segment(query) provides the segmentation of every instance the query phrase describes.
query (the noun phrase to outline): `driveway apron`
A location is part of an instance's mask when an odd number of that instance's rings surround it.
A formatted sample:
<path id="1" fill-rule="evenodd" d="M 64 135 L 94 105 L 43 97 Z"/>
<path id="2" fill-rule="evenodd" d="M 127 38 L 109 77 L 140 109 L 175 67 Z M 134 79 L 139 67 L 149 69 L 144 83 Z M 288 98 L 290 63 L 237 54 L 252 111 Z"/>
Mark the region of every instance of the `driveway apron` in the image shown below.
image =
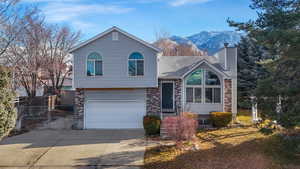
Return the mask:
<path id="1" fill-rule="evenodd" d="M 143 165 L 144 154 L 146 143 L 144 139 L 144 132 L 141 130 L 66 130 L 62 131 L 54 130 L 39 130 L 4 139 L 0 143 L 0 168 L 57 168 L 61 169 L 74 168 L 94 168 L 117 169 L 138 168 Z"/>

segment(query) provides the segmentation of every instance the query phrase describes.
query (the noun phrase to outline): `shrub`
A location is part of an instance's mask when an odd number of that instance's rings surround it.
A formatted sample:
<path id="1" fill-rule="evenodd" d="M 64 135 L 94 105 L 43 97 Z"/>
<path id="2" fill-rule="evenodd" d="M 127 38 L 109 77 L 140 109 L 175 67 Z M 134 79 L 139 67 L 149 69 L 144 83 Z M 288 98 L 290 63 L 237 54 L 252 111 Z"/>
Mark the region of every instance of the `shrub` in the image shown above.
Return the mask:
<path id="1" fill-rule="evenodd" d="M 10 73 L 6 70 L 4 68 L 0 67 L 0 140 L 1 138 L 1 137 L 7 135 L 10 131 L 15 125 L 16 117 L 17 116 L 15 107 L 13 102 L 15 98 L 13 90 L 12 91 L 11 78 Z"/>
<path id="2" fill-rule="evenodd" d="M 144 116 L 143 123 L 144 128 L 146 135 L 158 135 L 160 133 L 160 129 L 161 121 L 160 117 L 152 115 L 146 115 L 148 116 Z"/>
<path id="3" fill-rule="evenodd" d="M 212 122 L 215 127 L 225 127 L 231 122 L 232 118 L 232 113 L 230 112 L 211 112 L 210 114 L 210 118 Z"/>
<path id="4" fill-rule="evenodd" d="M 173 116 L 164 118 L 162 124 L 163 126 L 166 130 L 166 135 L 172 139 L 178 142 L 186 140 L 191 140 L 195 135 L 197 130 L 198 124 L 197 120 L 196 119 L 196 115 L 191 113 L 181 113 L 181 115 L 179 116 Z"/>

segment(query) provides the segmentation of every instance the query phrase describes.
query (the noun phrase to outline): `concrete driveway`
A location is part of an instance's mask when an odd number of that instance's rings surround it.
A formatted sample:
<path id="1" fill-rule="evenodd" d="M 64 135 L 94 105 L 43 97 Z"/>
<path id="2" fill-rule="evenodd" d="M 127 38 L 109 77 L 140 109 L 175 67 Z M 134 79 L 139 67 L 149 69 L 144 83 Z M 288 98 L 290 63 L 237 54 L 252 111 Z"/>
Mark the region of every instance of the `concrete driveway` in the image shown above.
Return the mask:
<path id="1" fill-rule="evenodd" d="M 71 168 L 86 169 L 96 168 L 103 169 L 136 169 L 143 165 L 143 161 L 146 143 L 144 140 L 144 132 L 141 130 L 67 130 L 63 131 L 47 130 L 39 130 L 4 139 L 0 143 L 0 168 L 6 168 L 10 169 L 15 168 L 30 169 L 28 168 L 39 169 L 56 169 L 54 168 L 63 169 Z"/>

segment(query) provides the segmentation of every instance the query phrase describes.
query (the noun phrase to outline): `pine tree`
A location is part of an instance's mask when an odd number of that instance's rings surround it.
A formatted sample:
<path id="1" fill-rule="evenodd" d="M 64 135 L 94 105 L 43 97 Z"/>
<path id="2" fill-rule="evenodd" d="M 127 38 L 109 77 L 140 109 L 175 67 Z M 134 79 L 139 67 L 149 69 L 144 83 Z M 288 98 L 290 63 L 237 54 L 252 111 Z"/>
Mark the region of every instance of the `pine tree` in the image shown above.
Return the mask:
<path id="1" fill-rule="evenodd" d="M 11 84 L 11 78 L 10 74 L 8 70 L 2 67 L 0 67 L 0 138 L 3 136 L 7 135 L 11 129 L 15 126 L 16 114 L 16 110 L 13 102 L 15 98 L 14 92 L 13 92 Z"/>
<path id="2" fill-rule="evenodd" d="M 251 8 L 257 12 L 258 16 L 256 20 L 251 20 L 245 23 L 241 22 L 228 21 L 230 25 L 246 32 L 251 39 L 255 39 L 257 43 L 265 47 L 268 52 L 273 56 L 273 61 L 265 63 L 265 66 L 269 72 L 268 77 L 258 82 L 258 87 L 256 91 L 258 98 L 258 105 L 265 117 L 277 121 L 282 126 L 286 128 L 292 129 L 299 125 L 300 127 L 300 55 L 300 0 L 252 0 Z M 278 106 L 279 101 L 281 101 L 280 107 Z"/>
<path id="3" fill-rule="evenodd" d="M 266 75 L 266 71 L 260 63 L 261 60 L 267 58 L 267 56 L 261 46 L 257 45 L 255 42 L 250 40 L 250 38 L 246 37 L 242 37 L 241 40 L 238 45 L 238 104 L 239 108 L 243 108 L 250 109 L 251 107 L 251 96 L 255 96 L 255 90 L 257 86 L 258 79 L 262 78 Z"/>

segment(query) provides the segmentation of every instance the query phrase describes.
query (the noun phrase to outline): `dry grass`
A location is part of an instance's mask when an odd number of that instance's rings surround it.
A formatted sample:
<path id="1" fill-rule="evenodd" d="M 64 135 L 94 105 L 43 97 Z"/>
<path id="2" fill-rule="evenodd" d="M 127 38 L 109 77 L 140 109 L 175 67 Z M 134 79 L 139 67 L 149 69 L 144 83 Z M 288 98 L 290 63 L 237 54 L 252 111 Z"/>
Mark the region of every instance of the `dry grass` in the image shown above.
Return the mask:
<path id="1" fill-rule="evenodd" d="M 274 149 L 272 146 L 276 146 L 276 140 L 274 141 L 274 135 L 267 136 L 258 132 L 258 129 L 251 127 L 247 127 L 243 128 L 239 128 L 223 129 L 211 131 L 202 131 L 197 134 L 199 141 L 196 142 L 200 146 L 200 150 L 196 151 L 181 151 L 172 146 L 155 147 L 147 150 L 145 156 L 145 169 L 155 169 L 159 168 L 164 169 L 279 169 L 283 168 L 288 169 L 300 169 L 300 165 L 292 164 L 285 164 L 275 160 L 270 153 L 279 153 L 276 151 L 269 151 Z"/>
<path id="2" fill-rule="evenodd" d="M 242 124 L 245 125 L 252 125 L 252 114 L 250 110 L 242 109 L 244 110 L 239 110 L 237 117 L 237 121 Z"/>

